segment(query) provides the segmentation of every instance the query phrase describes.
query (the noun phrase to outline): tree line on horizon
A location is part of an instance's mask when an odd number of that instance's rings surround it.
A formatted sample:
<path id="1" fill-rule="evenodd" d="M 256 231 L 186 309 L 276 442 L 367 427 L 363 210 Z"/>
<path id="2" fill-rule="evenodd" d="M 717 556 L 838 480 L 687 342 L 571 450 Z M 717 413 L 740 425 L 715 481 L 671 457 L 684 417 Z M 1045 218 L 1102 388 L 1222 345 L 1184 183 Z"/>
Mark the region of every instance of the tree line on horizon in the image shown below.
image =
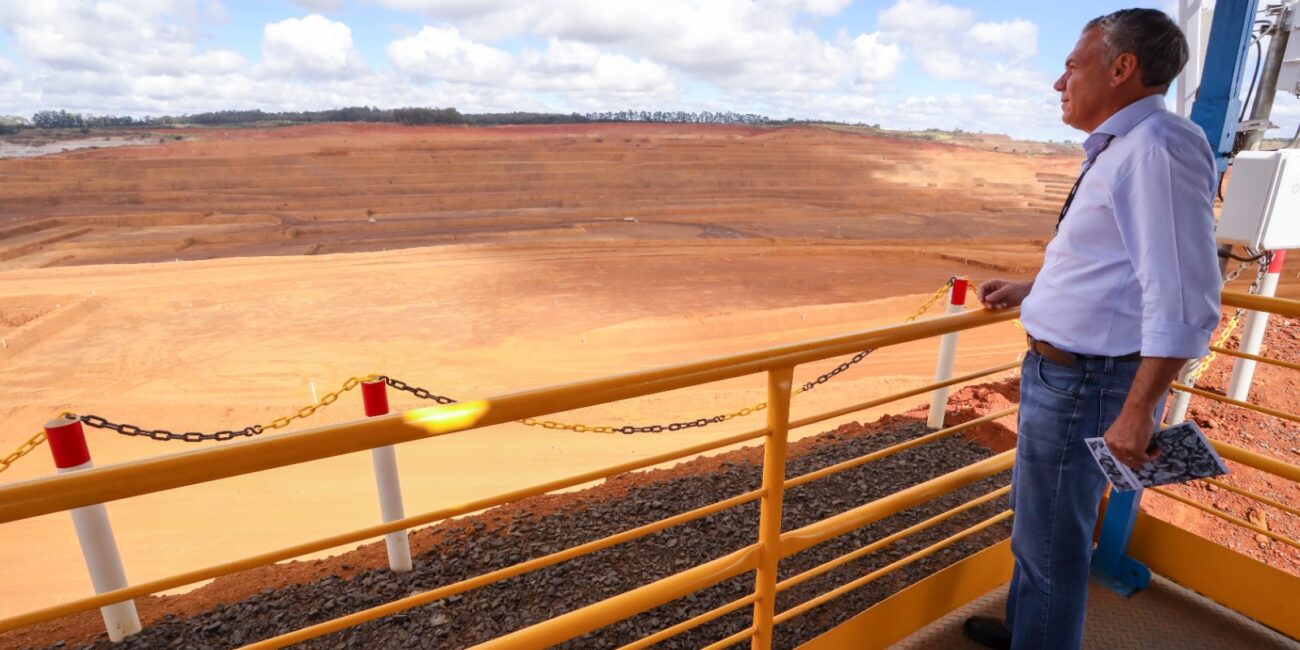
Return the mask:
<path id="1" fill-rule="evenodd" d="M 516 125 L 612 122 L 636 122 L 751 125 L 809 123 L 809 120 L 773 120 L 764 115 L 726 111 L 666 111 L 632 110 L 578 113 L 549 113 L 520 111 L 500 113 L 462 113 L 453 107 L 440 108 L 412 107 L 390 109 L 362 106 L 355 106 L 317 111 L 293 111 L 271 112 L 260 110 L 227 110 L 170 116 L 137 117 L 112 115 L 85 115 L 64 110 L 41 110 L 33 115 L 30 126 L 45 129 L 82 129 L 114 127 L 236 126 L 346 122 L 394 123 L 408 125 Z M 27 125 L 0 125 L 10 129 L 23 128 Z"/>

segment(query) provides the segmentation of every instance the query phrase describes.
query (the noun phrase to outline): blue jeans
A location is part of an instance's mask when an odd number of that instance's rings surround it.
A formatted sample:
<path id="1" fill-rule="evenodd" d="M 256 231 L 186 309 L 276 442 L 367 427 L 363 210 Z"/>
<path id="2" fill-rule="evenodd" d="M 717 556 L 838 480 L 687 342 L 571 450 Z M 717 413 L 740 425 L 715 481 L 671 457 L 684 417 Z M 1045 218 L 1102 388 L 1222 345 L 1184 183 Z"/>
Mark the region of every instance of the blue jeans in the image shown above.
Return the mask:
<path id="1" fill-rule="evenodd" d="M 1005 614 L 1015 650 L 1066 650 L 1081 647 L 1093 535 L 1098 516 L 1098 508 L 1108 483 L 1082 439 L 1101 436 L 1121 411 L 1140 361 L 1117 362 L 1113 358 L 1080 360 L 1075 367 L 1062 366 L 1029 351 L 1022 364 L 1016 464 L 1013 469 L 1011 505 L 1015 513 L 1011 542 L 1015 563 Z"/>

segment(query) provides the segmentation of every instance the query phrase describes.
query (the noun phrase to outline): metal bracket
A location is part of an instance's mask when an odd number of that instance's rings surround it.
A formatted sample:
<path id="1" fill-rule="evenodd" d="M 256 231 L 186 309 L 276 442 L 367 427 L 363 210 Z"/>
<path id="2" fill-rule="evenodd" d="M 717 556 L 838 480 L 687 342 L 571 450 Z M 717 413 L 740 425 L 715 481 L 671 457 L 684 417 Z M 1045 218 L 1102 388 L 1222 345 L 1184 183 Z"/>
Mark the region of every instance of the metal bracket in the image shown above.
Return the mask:
<path id="1" fill-rule="evenodd" d="M 1145 565 L 1127 555 L 1127 548 L 1137 516 L 1143 489 L 1128 492 L 1111 491 L 1097 546 L 1093 552 L 1091 574 L 1105 586 L 1124 597 L 1148 587 L 1152 573 Z"/>
<path id="2" fill-rule="evenodd" d="M 1262 131 L 1279 127 L 1266 118 L 1260 118 L 1239 122 L 1237 129 L 1238 133 L 1257 130 Z"/>

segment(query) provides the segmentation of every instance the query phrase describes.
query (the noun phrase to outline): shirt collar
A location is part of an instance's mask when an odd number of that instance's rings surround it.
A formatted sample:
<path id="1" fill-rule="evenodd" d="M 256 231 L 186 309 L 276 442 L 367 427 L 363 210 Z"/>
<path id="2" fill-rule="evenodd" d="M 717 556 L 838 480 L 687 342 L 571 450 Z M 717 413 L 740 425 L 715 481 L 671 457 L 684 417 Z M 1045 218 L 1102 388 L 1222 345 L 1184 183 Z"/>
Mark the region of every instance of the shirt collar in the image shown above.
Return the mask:
<path id="1" fill-rule="evenodd" d="M 1138 124 L 1154 113 L 1166 109 L 1163 97 L 1159 95 L 1150 95 L 1132 103 L 1113 114 L 1092 132 L 1084 142 L 1084 147 L 1087 160 L 1093 160 L 1106 142 L 1114 137 L 1126 135 L 1130 131 Z"/>

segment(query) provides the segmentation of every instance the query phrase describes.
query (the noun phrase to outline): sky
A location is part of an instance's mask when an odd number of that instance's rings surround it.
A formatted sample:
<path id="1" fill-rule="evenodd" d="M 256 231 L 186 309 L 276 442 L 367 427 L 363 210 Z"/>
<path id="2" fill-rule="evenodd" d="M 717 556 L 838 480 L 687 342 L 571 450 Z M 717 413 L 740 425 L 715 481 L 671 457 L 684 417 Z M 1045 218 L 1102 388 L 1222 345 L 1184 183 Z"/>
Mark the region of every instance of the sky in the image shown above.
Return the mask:
<path id="1" fill-rule="evenodd" d="M 1051 2 L 1013 0 L 0 0 L 0 114 L 29 116 L 37 110 L 61 109 L 88 114 L 170 115 L 226 109 L 315 110 L 345 106 L 452 106 L 464 112 L 532 111 L 565 112 L 640 110 L 731 111 L 785 117 L 860 122 L 898 129 L 936 128 L 1005 133 L 1021 138 L 1081 140 L 1081 134 L 1060 123 L 1058 95 L 1050 88 L 1085 21 L 1127 5 L 1174 10 L 1172 2 Z M 1274 137 L 1289 136 L 1300 116 L 1300 102 L 1279 96 Z"/>

